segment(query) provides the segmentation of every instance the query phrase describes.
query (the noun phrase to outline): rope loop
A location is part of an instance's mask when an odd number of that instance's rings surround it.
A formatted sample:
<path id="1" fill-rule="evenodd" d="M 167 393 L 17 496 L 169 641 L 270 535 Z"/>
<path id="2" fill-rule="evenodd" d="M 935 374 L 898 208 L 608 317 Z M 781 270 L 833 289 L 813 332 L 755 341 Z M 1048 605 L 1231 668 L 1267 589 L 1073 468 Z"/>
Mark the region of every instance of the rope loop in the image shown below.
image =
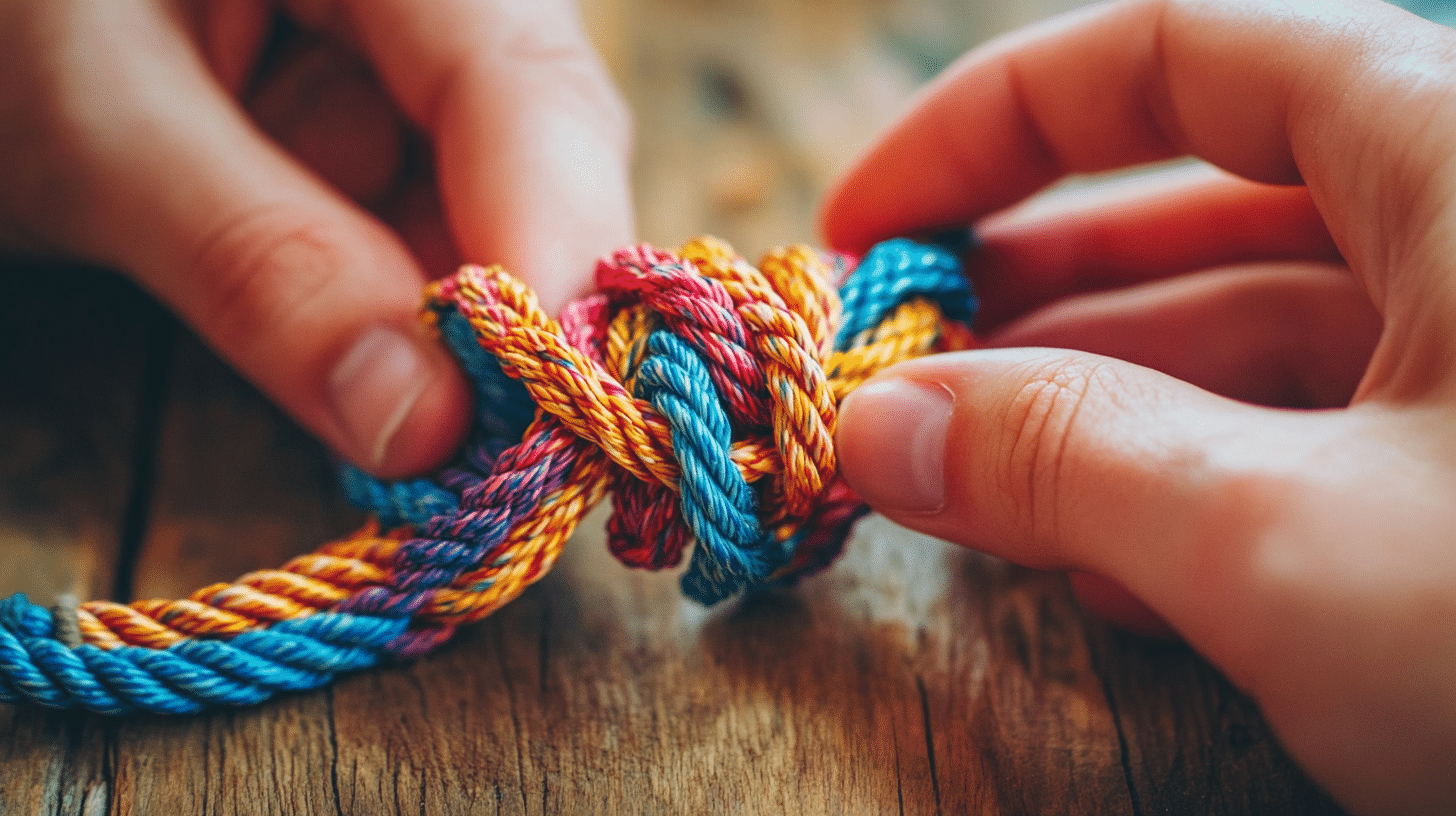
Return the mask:
<path id="1" fill-rule="evenodd" d="M 789 583 L 830 565 L 865 507 L 838 476 L 833 442 L 839 403 L 855 386 L 892 363 L 969 344 L 976 302 L 952 250 L 899 238 L 877 245 L 859 261 L 798 246 L 772 250 L 754 267 L 720 240 L 700 237 L 674 252 L 643 245 L 620 249 L 597 263 L 597 293 L 571 304 L 556 321 L 544 313 L 531 290 L 500 268 L 469 265 L 426 289 L 423 317 L 454 352 L 474 384 L 478 411 L 468 441 L 453 462 L 428 478 L 386 483 L 346 466 L 340 476 L 347 497 L 374 514 L 363 530 L 284 565 L 198 590 L 186 599 L 37 606 L 20 594 L 0 602 L 0 700 L 118 714 L 138 712 L 188 713 L 213 705 L 247 705 L 286 691 L 317 688 L 337 674 L 425 653 L 447 640 L 457 627 L 492 613 L 550 570 L 581 518 L 610 492 L 614 511 L 607 525 L 608 548 L 628 567 L 673 568 L 692 550 L 680 583 L 686 594 L 707 605 L 764 585 Z"/>

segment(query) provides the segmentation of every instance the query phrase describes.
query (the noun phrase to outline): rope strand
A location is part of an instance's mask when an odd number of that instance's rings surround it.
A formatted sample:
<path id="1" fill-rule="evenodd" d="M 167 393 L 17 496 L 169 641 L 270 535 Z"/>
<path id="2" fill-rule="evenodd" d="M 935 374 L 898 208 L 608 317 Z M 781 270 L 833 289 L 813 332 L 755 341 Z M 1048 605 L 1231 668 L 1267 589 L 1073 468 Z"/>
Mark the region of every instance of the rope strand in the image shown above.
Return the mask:
<path id="1" fill-rule="evenodd" d="M 684 592 L 707 605 L 765 584 L 790 583 L 831 563 L 865 507 L 837 475 L 833 438 L 840 400 L 873 373 L 898 361 L 968 344 L 976 302 L 951 250 L 899 239 L 874 246 L 860 263 L 800 246 L 774 250 L 755 268 L 717 239 L 703 238 L 674 253 L 643 245 L 620 250 L 597 264 L 598 293 L 568 306 L 559 322 L 544 314 L 530 290 L 498 267 L 467 266 L 427 290 L 424 317 L 453 351 L 476 387 L 477 413 L 469 439 L 455 461 L 430 478 L 384 484 L 351 467 L 341 469 L 346 496 L 375 514 L 365 529 L 282 566 L 200 589 L 184 600 L 66 603 L 47 611 L 19 594 L 0 602 L 0 700 L 117 714 L 140 712 L 189 713 L 214 705 L 250 705 L 282 692 L 317 688 L 337 674 L 427 653 L 456 630 L 511 601 L 551 568 L 579 521 L 610 491 L 614 496 L 607 545 L 628 566 L 663 570 L 692 552 L 681 581 Z"/>

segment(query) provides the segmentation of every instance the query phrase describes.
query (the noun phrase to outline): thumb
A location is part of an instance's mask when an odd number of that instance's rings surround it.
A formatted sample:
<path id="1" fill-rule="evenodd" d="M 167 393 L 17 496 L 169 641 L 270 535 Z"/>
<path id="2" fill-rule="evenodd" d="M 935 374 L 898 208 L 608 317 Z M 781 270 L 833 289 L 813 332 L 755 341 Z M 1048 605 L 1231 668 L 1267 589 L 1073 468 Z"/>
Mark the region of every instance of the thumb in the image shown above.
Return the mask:
<path id="1" fill-rule="evenodd" d="M 96 27 L 76 34 L 93 45 L 86 66 L 62 66 L 59 73 L 83 84 L 105 70 L 112 95 L 79 92 L 68 95 L 71 139 L 60 164 L 75 167 L 88 204 L 70 236 L 84 254 L 127 269 L 184 317 L 210 344 L 296 418 L 347 458 L 381 475 L 398 475 L 437 464 L 456 444 L 468 414 L 468 390 L 447 354 L 419 330 L 415 316 L 425 278 L 414 260 L 393 233 L 318 180 L 258 132 L 208 72 L 186 34 L 158 14 L 107 12 L 112 4 L 95 4 L 75 25 Z"/>
<path id="2" fill-rule="evenodd" d="M 1222 620 L 1236 600 L 1238 541 L 1250 539 L 1271 510 L 1258 501 L 1260 483 L 1276 498 L 1284 467 L 1294 475 L 1319 443 L 1301 421 L 1313 415 L 1264 409 L 1228 400 L 1147 368 L 1096 355 L 1049 349 L 1015 348 L 936 355 L 898 365 L 853 392 L 843 404 L 836 436 L 842 472 L 849 484 L 877 510 L 901 525 L 1040 569 L 1064 569 L 1101 575 L 1125 587 L 1192 641 L 1206 622 Z"/>

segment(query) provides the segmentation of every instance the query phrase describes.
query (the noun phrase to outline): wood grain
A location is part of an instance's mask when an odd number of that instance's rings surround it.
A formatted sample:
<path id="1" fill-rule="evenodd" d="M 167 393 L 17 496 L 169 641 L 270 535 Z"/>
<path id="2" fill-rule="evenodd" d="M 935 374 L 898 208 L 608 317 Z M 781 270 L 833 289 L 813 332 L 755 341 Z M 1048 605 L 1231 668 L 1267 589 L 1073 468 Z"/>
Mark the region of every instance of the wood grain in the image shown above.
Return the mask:
<path id="1" fill-rule="evenodd" d="M 166 377 L 164 360 L 176 327 L 151 301 L 109 272 L 50 264 L 15 262 L 0 266 L 0 418 L 0 593 L 25 592 L 38 603 L 49 605 L 63 592 L 86 598 L 128 594 L 130 553 L 144 532 L 156 424 L 153 420 Z M 103 769 L 107 761 L 109 723 L 101 719 L 0 706 L 0 813 L 104 813 L 110 792 Z"/>
<path id="2" fill-rule="evenodd" d="M 261 398 L 257 391 L 209 353 L 195 337 L 185 333 L 176 341 L 168 362 L 170 371 L 156 438 L 156 460 L 147 532 L 138 555 L 133 593 L 136 597 L 181 597 L 202 586 L 232 579 L 251 570 L 276 567 L 325 541 L 351 532 L 364 522 L 364 515 L 350 507 L 338 488 L 334 464 L 300 428 Z"/>
<path id="3" fill-rule="evenodd" d="M 519 599 L 425 660 L 347 676 L 326 690 L 188 718 L 144 717 L 118 720 L 0 705 L 0 814 L 706 813 L 911 814 L 1338 814 L 1281 751 L 1253 705 L 1186 647 L 1127 636 L 1083 617 L 1060 576 L 1031 572 L 867 519 L 833 569 L 800 584 L 707 611 L 681 598 L 674 575 L 626 571 L 604 551 L 600 514 L 585 526 L 554 571 Z M 0 591 L 170 597 L 298 553 L 353 527 L 359 517 L 340 503 L 327 454 L 135 290 L 102 273 L 0 270 L 0 551 Z M 944 0 L 746 0 L 590 0 L 586 9 L 640 119 L 638 187 L 643 235 L 664 244 L 714 230 L 752 254 L 780 241 L 813 239 L 813 207 L 824 186 L 918 83 L 974 41 L 1035 11 L 1036 4 L 970 5 Z"/>
<path id="4" fill-rule="evenodd" d="M 126 539 L 139 536 L 155 424 L 147 418 L 154 409 L 166 370 L 152 362 L 170 343 L 174 326 L 153 303 L 109 272 L 47 264 L 17 262 L 0 268 L 0 369 L 5 376 L 0 392 L 0 553 L 0 585 L 10 592 L 26 592 L 47 603 L 64 591 L 85 597 L 115 593 L 116 561 Z"/>
<path id="5" fill-rule="evenodd" d="M 845 563 L 793 593 L 774 594 L 708 614 L 679 600 L 670 576 L 620 575 L 599 549 L 580 541 L 560 569 L 517 602 L 425 662 L 351 676 L 329 690 L 247 710 L 183 719 L 148 718 L 99 725 L 87 718 L 51 715 L 27 721 L 37 744 L 61 746 L 54 759 L 72 802 L 105 795 L 120 813 L 376 812 L 631 813 L 1158 813 L 1335 813 L 1272 746 L 1249 706 L 1186 650 L 1088 632 L 1059 581 L 884 529 L 881 521 L 861 533 Z M 88 731 L 99 732 L 105 750 L 74 758 Z"/>

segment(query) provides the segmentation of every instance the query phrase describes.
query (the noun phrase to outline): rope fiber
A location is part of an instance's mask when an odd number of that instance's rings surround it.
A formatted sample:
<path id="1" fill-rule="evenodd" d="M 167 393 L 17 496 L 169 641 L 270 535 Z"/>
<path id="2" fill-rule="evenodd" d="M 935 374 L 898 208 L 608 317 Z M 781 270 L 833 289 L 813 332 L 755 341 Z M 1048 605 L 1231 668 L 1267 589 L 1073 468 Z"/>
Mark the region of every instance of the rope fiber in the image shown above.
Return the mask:
<path id="1" fill-rule="evenodd" d="M 448 639 L 456 627 L 487 616 L 548 572 L 583 515 L 610 493 L 614 508 L 606 531 L 610 551 L 627 566 L 656 570 L 689 561 L 680 581 L 686 595 L 710 605 L 761 586 L 791 583 L 832 563 L 865 507 L 837 475 L 833 437 L 840 400 L 868 377 L 894 362 L 970 345 L 976 302 L 953 248 L 894 238 L 857 260 L 800 246 L 773 250 L 754 267 L 717 239 L 701 238 L 672 253 L 644 245 L 619 250 L 597 263 L 597 293 L 573 303 L 555 321 L 543 312 L 530 290 L 499 267 L 468 266 L 427 288 L 423 316 L 456 355 L 475 386 L 477 414 L 466 444 L 452 463 L 428 478 L 385 483 L 345 466 L 340 479 L 347 496 L 374 516 L 365 528 L 273 570 L 256 571 L 177 600 L 63 602 L 48 610 L 18 594 L 0 602 L 0 700 L 118 714 L 195 712 L 214 705 L 246 705 L 326 684 L 337 674 L 425 654 Z"/>

